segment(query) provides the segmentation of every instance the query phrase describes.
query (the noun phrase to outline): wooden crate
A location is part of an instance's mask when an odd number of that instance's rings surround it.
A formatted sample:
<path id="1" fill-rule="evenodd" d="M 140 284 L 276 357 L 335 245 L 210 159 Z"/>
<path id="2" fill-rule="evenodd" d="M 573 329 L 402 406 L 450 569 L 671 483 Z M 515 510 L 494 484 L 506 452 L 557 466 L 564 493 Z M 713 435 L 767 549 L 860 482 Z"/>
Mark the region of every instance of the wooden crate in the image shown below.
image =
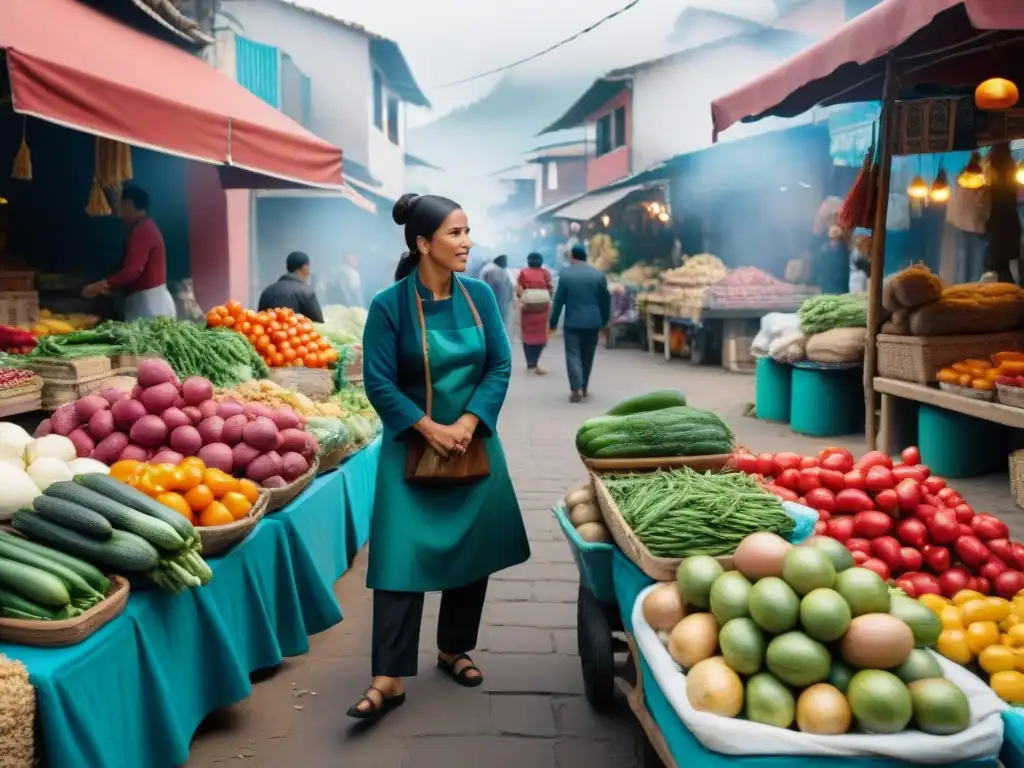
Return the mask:
<path id="1" fill-rule="evenodd" d="M 133 371 L 124 372 L 116 370 L 77 380 L 52 380 L 44 378 L 42 394 L 42 410 L 55 410 L 63 405 L 73 402 L 85 396 L 98 393 L 106 387 L 111 379 L 123 375 L 132 375 Z"/>
<path id="2" fill-rule="evenodd" d="M 37 321 L 39 314 L 39 297 L 36 291 L 2 291 L 0 295 L 0 324 L 11 326 L 31 326 Z"/>
<path id="3" fill-rule="evenodd" d="M 727 320 L 724 324 L 722 355 L 722 365 L 725 370 L 736 373 L 753 374 L 757 363 L 751 352 L 752 341 L 756 335 L 759 321 L 741 320 Z"/>
<path id="4" fill-rule="evenodd" d="M 0 271 L 0 292 L 35 292 L 35 272 L 31 271 Z"/>
<path id="5" fill-rule="evenodd" d="M 72 383 L 105 375 L 111 375 L 114 368 L 109 357 L 89 357 L 73 359 L 47 358 L 34 358 L 27 364 L 30 368 L 41 376 L 48 382 Z"/>

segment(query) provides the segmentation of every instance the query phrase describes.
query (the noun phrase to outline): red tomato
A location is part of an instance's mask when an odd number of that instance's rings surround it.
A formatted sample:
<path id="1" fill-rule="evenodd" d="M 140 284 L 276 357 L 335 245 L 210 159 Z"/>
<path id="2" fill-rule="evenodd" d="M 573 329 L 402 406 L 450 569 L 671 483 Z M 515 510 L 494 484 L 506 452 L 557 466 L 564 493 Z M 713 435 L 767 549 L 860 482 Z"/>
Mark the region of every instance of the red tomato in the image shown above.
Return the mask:
<path id="1" fill-rule="evenodd" d="M 936 573 L 941 574 L 949 570 L 951 565 L 951 554 L 947 548 L 940 546 L 929 544 L 922 548 L 921 552 L 924 562 L 930 570 Z"/>
<path id="2" fill-rule="evenodd" d="M 774 458 L 773 454 L 767 453 L 762 453 L 757 456 L 758 473 L 766 477 L 772 475 L 774 471 Z"/>
<path id="3" fill-rule="evenodd" d="M 960 536 L 970 536 L 974 535 L 974 533 L 969 525 L 964 523 L 958 523 L 958 530 Z"/>
<path id="4" fill-rule="evenodd" d="M 940 510 L 935 512 L 927 522 L 928 531 L 931 540 L 937 544 L 942 545 L 952 544 L 960 535 L 958 524 L 953 513 L 948 510 Z"/>
<path id="5" fill-rule="evenodd" d="M 991 584 L 987 578 L 979 576 L 974 579 L 975 584 L 974 589 L 984 595 L 989 595 L 991 592 Z"/>
<path id="6" fill-rule="evenodd" d="M 923 566 L 923 558 L 919 550 L 915 548 L 906 546 L 900 548 L 900 557 L 901 561 L 900 568 L 901 572 L 915 572 L 920 570 Z M 936 582 L 936 590 L 939 588 Z M 936 595 L 940 592 L 936 591 Z"/>
<path id="7" fill-rule="evenodd" d="M 886 535 L 874 539 L 871 543 L 871 551 L 872 555 L 882 561 L 889 567 L 890 571 L 895 571 L 900 568 L 902 561 L 900 542 L 894 537 L 890 535 Z"/>
<path id="8" fill-rule="evenodd" d="M 836 493 L 845 489 L 846 485 L 844 480 L 843 473 L 837 470 L 820 469 L 820 477 L 822 486 Z"/>
<path id="9" fill-rule="evenodd" d="M 796 502 L 799 498 L 796 492 L 787 488 L 772 484 L 768 484 L 764 486 L 767 491 L 781 498 L 782 500 L 787 501 Z"/>
<path id="10" fill-rule="evenodd" d="M 946 487 L 946 481 L 940 477 L 934 476 L 927 476 L 923 484 L 928 494 L 936 494 Z"/>
<path id="11" fill-rule="evenodd" d="M 930 467 L 924 464 L 916 464 L 916 469 L 923 474 L 925 479 L 929 478 L 932 473 Z"/>
<path id="12" fill-rule="evenodd" d="M 940 573 L 938 579 L 942 594 L 949 598 L 953 597 L 957 592 L 968 588 L 972 580 L 969 573 L 964 568 L 957 566 L 958 567 L 948 568 Z"/>
<path id="13" fill-rule="evenodd" d="M 918 519 L 926 523 L 930 521 L 932 517 L 939 509 L 929 504 L 920 504 L 913 514 L 914 518 Z"/>
<path id="14" fill-rule="evenodd" d="M 836 509 L 841 512 L 854 514 L 862 511 L 874 509 L 874 503 L 871 499 L 864 491 L 847 488 L 836 495 Z"/>
<path id="15" fill-rule="evenodd" d="M 913 518 L 909 518 L 899 522 L 896 528 L 896 534 L 900 541 L 907 546 L 920 550 L 929 542 L 928 534 L 926 525 L 918 519 Z"/>
<path id="16" fill-rule="evenodd" d="M 970 505 L 964 503 L 956 506 L 953 510 L 958 522 L 964 524 L 971 524 L 974 518 L 975 514 Z"/>
<path id="17" fill-rule="evenodd" d="M 986 545 L 990 551 L 1004 563 L 1013 563 L 1013 558 L 1011 552 L 1011 544 L 1009 540 L 1005 538 L 998 538 L 985 541 Z"/>
<path id="18" fill-rule="evenodd" d="M 802 457 L 800 464 L 800 469 L 814 468 L 818 466 L 818 462 L 817 458 L 813 457 Z"/>
<path id="19" fill-rule="evenodd" d="M 875 504 L 879 510 L 888 514 L 892 514 L 898 511 L 900 506 L 899 499 L 895 490 L 887 489 L 877 493 L 874 498 Z"/>
<path id="20" fill-rule="evenodd" d="M 853 517 L 846 515 L 833 516 L 827 523 L 826 535 L 841 542 L 845 542 L 853 535 L 854 525 Z"/>
<path id="21" fill-rule="evenodd" d="M 893 465 L 892 459 L 886 454 L 880 451 L 869 451 L 860 458 L 856 463 L 856 467 L 865 471 L 874 466 L 882 466 L 890 470 Z"/>
<path id="22" fill-rule="evenodd" d="M 907 478 L 898 483 L 895 489 L 896 494 L 899 500 L 899 508 L 904 512 L 912 512 L 921 504 L 923 497 L 920 484 L 917 480 Z"/>
<path id="23" fill-rule="evenodd" d="M 865 538 L 854 537 L 848 539 L 845 543 L 846 547 L 852 552 L 862 552 L 869 555 L 871 554 L 871 541 Z"/>
<path id="24" fill-rule="evenodd" d="M 867 471 L 865 477 L 865 484 L 868 491 L 875 493 L 888 489 L 894 488 L 896 483 L 891 470 L 883 466 L 876 465 L 870 467 Z"/>
<path id="25" fill-rule="evenodd" d="M 999 576 L 1009 568 L 1006 565 L 997 559 L 993 558 L 982 565 L 979 570 L 979 574 L 987 579 L 995 585 Z"/>
<path id="26" fill-rule="evenodd" d="M 905 575 L 897 580 L 897 585 L 908 597 L 917 598 L 918 596 L 916 589 L 911 579 L 906 575 Z"/>
<path id="27" fill-rule="evenodd" d="M 819 455 L 819 465 L 824 469 L 845 473 L 853 470 L 853 458 L 846 453 L 834 453 L 826 455 L 823 457 Z"/>
<path id="28" fill-rule="evenodd" d="M 1009 533 L 1008 527 L 1004 522 L 993 516 L 988 514 L 980 514 L 973 517 L 970 521 L 970 526 L 972 531 L 979 539 L 986 540 L 1007 538 Z M 965 504 L 960 506 L 968 506 Z"/>
<path id="29" fill-rule="evenodd" d="M 844 474 L 844 483 L 847 489 L 861 490 L 865 490 L 866 486 L 863 472 L 857 469 L 851 471 Z"/>
<path id="30" fill-rule="evenodd" d="M 940 583 L 938 578 L 931 574 L 919 572 L 910 577 L 919 596 L 925 594 L 932 594 L 941 595 L 942 591 Z"/>
<path id="31" fill-rule="evenodd" d="M 800 472 L 799 490 L 806 495 L 810 491 L 821 487 L 820 468 L 816 467 L 803 468 Z"/>
<path id="32" fill-rule="evenodd" d="M 915 465 L 920 464 L 921 458 L 919 449 L 914 445 L 903 450 L 901 454 L 901 458 L 904 464 L 911 465 Z"/>
<path id="33" fill-rule="evenodd" d="M 853 558 L 855 565 L 860 566 L 869 559 L 870 555 L 862 551 L 857 551 L 852 553 Z"/>
<path id="34" fill-rule="evenodd" d="M 980 539 L 972 535 L 970 536 L 960 536 L 955 543 L 955 550 L 958 557 L 968 568 L 977 569 L 981 567 L 990 557 L 988 549 Z"/>
<path id="35" fill-rule="evenodd" d="M 999 574 L 993 581 L 993 584 L 996 594 L 1005 599 L 1010 600 L 1019 592 L 1024 588 L 1024 574 L 1016 570 L 1008 569 Z"/>
<path id="36" fill-rule="evenodd" d="M 774 455 L 775 474 L 780 474 L 785 471 L 791 469 L 799 469 L 802 457 L 798 454 L 791 452 L 782 452 Z"/>
<path id="37" fill-rule="evenodd" d="M 859 566 L 875 572 L 884 580 L 887 581 L 891 578 L 891 571 L 887 564 L 878 558 L 869 558 Z"/>
<path id="38" fill-rule="evenodd" d="M 775 480 L 775 484 L 788 489 L 795 491 L 799 490 L 800 486 L 800 471 L 797 469 L 787 469 L 780 474 Z"/>
<path id="39" fill-rule="evenodd" d="M 815 534 L 825 536 L 827 529 L 827 525 L 826 521 L 820 520 L 815 525 Z"/>
<path id="40" fill-rule="evenodd" d="M 813 509 L 821 511 L 830 512 L 834 510 L 835 506 L 835 499 L 831 491 L 825 488 L 818 487 L 810 489 L 806 494 L 806 499 L 807 505 Z"/>
<path id="41" fill-rule="evenodd" d="M 851 466 L 853 465 L 854 459 L 853 453 L 846 448 L 835 446 L 825 448 L 819 452 L 818 457 L 819 461 L 824 461 L 828 456 L 835 455 L 840 455 L 849 460 Z"/>
<path id="42" fill-rule="evenodd" d="M 858 512 L 854 517 L 854 532 L 857 537 L 872 539 L 887 536 L 893 529 L 893 519 L 885 513 L 869 510 Z"/>
<path id="43" fill-rule="evenodd" d="M 916 467 L 904 465 L 898 465 L 893 467 L 892 474 L 897 483 L 906 479 L 912 479 L 919 483 L 923 482 L 925 478 L 924 474 Z"/>
<path id="44" fill-rule="evenodd" d="M 739 472 L 752 475 L 758 473 L 758 461 L 756 456 L 748 453 L 734 453 L 730 461 L 731 465 L 736 468 Z"/>
<path id="45" fill-rule="evenodd" d="M 829 511 L 822 509 L 817 510 L 819 521 L 826 522 L 831 519 L 832 515 Z"/>

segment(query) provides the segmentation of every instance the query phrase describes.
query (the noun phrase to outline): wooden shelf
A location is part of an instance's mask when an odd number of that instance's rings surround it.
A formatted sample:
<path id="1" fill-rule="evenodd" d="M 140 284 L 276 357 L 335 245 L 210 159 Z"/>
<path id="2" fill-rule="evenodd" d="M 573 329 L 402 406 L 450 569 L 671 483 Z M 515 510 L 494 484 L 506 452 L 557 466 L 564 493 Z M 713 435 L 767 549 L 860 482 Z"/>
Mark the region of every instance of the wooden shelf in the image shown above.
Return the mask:
<path id="1" fill-rule="evenodd" d="M 1024 409 L 1006 406 L 996 402 L 980 401 L 920 384 L 892 379 L 877 377 L 874 380 L 874 389 L 878 393 L 937 407 L 972 417 L 1013 428 L 1024 429 Z"/>

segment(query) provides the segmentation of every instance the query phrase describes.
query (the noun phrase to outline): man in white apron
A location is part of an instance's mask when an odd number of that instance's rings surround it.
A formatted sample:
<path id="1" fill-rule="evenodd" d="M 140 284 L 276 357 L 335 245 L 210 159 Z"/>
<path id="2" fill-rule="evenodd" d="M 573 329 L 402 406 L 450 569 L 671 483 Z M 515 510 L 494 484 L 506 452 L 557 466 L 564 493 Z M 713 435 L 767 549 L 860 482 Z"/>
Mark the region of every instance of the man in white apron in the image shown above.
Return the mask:
<path id="1" fill-rule="evenodd" d="M 149 194 L 139 187 L 127 187 L 123 190 L 120 206 L 120 218 L 129 226 L 125 241 L 125 260 L 121 270 L 105 279 L 86 286 L 83 290 L 83 297 L 89 298 L 119 290 L 125 290 L 125 320 L 130 321 L 142 318 L 162 316 L 176 320 L 176 307 L 166 284 L 166 251 L 161 232 L 154 221 L 148 216 Z"/>

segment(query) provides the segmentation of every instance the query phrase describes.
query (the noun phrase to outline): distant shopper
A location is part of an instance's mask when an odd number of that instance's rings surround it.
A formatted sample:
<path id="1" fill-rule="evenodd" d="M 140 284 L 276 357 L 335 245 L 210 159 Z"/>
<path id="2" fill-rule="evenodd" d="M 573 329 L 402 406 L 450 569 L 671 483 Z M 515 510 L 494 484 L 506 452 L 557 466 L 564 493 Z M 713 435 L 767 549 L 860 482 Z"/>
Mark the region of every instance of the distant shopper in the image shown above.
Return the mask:
<path id="1" fill-rule="evenodd" d="M 124 251 L 124 263 L 121 270 L 103 280 L 87 285 L 81 293 L 86 299 L 120 290 L 125 290 L 125 317 L 127 321 L 160 316 L 176 319 L 176 310 L 174 301 L 166 285 L 166 247 L 157 224 L 148 216 L 149 194 L 139 187 L 126 187 L 122 192 L 119 216 L 128 226 Z"/>
<path id="2" fill-rule="evenodd" d="M 597 345 L 601 329 L 608 325 L 610 319 L 611 301 L 606 274 L 586 263 L 587 254 L 583 245 L 575 245 L 571 250 L 571 263 L 561 271 L 550 317 L 550 332 L 553 336 L 564 307 L 565 319 L 563 330 L 568 375 L 571 391 L 570 402 L 577 403 L 588 397 L 588 386 Z"/>
<path id="3" fill-rule="evenodd" d="M 508 263 L 506 255 L 499 255 L 489 264 L 484 267 L 480 274 L 480 279 L 490 286 L 495 295 L 503 322 L 507 331 L 509 327 L 510 312 L 514 294 L 514 288 L 512 280 L 508 273 Z"/>
<path id="4" fill-rule="evenodd" d="M 544 376 L 546 372 L 539 367 L 539 360 L 548 339 L 547 331 L 548 319 L 553 291 L 551 274 L 543 267 L 543 257 L 538 253 L 530 253 L 527 258 L 528 267 L 520 271 L 517 283 L 516 294 L 521 303 L 520 321 L 524 352 L 528 372 Z"/>
<path id="5" fill-rule="evenodd" d="M 258 311 L 280 308 L 288 308 L 314 322 L 324 323 L 322 311 L 314 289 L 309 285 L 311 268 L 309 258 L 304 252 L 294 251 L 287 256 L 286 263 L 287 273 L 276 282 L 266 288 L 261 294 L 258 306 Z"/>
<path id="6" fill-rule="evenodd" d="M 342 285 L 342 292 L 345 297 L 343 304 L 350 307 L 366 308 L 359 266 L 358 257 L 352 253 L 345 255 L 345 261 L 338 270 Z"/>

